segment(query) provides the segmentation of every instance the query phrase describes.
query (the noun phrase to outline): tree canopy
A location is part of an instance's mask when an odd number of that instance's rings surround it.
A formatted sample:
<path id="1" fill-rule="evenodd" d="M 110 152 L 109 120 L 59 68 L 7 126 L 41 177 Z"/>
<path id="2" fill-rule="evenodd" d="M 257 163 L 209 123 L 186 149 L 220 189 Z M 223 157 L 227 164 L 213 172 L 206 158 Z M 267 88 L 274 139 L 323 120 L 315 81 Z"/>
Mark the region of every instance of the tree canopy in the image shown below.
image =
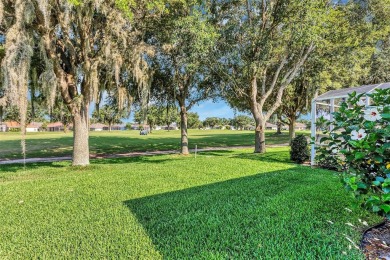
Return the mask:
<path id="1" fill-rule="evenodd" d="M 224 95 L 231 105 L 242 110 L 250 110 L 256 122 L 255 152 L 265 152 L 265 123 L 282 103 L 283 92 L 296 76 L 303 65 L 315 49 L 322 46 L 325 34 L 332 29 L 332 25 L 328 21 L 328 14 L 332 10 L 327 1 L 320 0 L 312 1 L 294 1 L 279 0 L 275 1 L 213 1 L 214 21 L 220 34 L 218 51 L 215 58 L 217 62 L 214 68 L 220 77 L 221 83 L 224 87 Z M 265 104 L 273 95 L 274 99 L 272 103 L 265 111 Z"/>
<path id="2" fill-rule="evenodd" d="M 152 126 L 156 124 L 171 124 L 180 115 L 181 141 L 181 154 L 189 154 L 188 128 L 200 127 L 199 115 L 189 112 L 195 104 L 207 99 L 224 98 L 235 109 L 252 113 L 255 127 L 255 152 L 265 152 L 265 125 L 274 113 L 289 120 L 292 127 L 300 114 L 307 112 L 309 100 L 320 92 L 365 83 L 376 83 L 390 80 L 390 35 L 389 0 L 341 1 L 317 0 L 292 1 L 288 0 L 235 1 L 167 0 L 115 0 L 111 1 L 81 0 L 0 0 L 0 58 L 1 62 L 0 115 L 4 113 L 4 108 L 15 104 L 23 130 L 30 118 L 38 117 L 40 107 L 47 106 L 51 116 L 68 124 L 73 123 L 74 134 L 73 165 L 89 165 L 88 134 L 91 104 L 96 103 L 95 120 L 111 124 L 127 116 L 134 101 L 140 106 L 136 120 L 146 120 Z M 251 125 L 250 119 L 237 116 L 232 125 Z M 233 123 L 208 118 L 205 123 L 211 126 Z M 104 96 L 109 96 L 112 100 L 103 104 Z"/>
<path id="3" fill-rule="evenodd" d="M 89 105 L 91 101 L 98 101 L 100 91 L 115 88 L 118 95 L 118 104 L 121 108 L 129 99 L 129 89 L 135 85 L 140 89 L 146 89 L 150 87 L 151 76 L 148 64 L 145 59 L 146 55 L 153 55 L 153 49 L 149 47 L 145 40 L 143 27 L 148 19 L 154 19 L 158 13 L 149 11 L 159 5 L 159 1 L 146 3 L 129 1 L 121 0 L 116 1 L 114 5 L 108 1 L 78 0 L 43 1 L 35 0 L 1 0 L 2 7 L 2 28 L 6 29 L 5 57 L 2 64 L 6 94 L 1 103 L 13 103 L 18 105 L 20 112 L 22 128 L 25 128 L 29 82 L 30 78 L 31 63 L 34 53 L 39 52 L 43 62 L 43 67 L 39 79 L 46 96 L 49 106 L 53 107 L 56 96 L 60 95 L 71 114 L 74 127 L 73 165 L 89 165 L 88 131 L 89 127 Z"/>

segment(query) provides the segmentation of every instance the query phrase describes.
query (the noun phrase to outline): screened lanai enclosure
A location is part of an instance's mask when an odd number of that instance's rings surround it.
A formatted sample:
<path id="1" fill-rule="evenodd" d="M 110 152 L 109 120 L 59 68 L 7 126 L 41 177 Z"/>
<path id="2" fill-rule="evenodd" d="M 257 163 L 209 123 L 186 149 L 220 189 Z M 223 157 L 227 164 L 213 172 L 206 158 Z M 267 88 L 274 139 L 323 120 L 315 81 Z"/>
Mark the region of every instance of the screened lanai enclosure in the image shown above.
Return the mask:
<path id="1" fill-rule="evenodd" d="M 340 103 L 344 102 L 348 97 L 348 95 L 354 92 L 358 94 L 369 94 L 373 93 L 377 89 L 386 89 L 390 88 L 390 83 L 380 83 L 382 84 L 367 85 L 356 87 L 344 89 L 337 90 L 333 90 L 325 93 L 312 100 L 311 109 L 311 136 L 316 141 L 311 146 L 311 164 L 312 166 L 316 165 L 315 158 L 316 152 L 315 148 L 318 143 L 319 136 L 317 133 L 316 119 L 322 116 L 326 119 L 332 121 L 332 113 L 337 111 L 340 106 Z M 361 101 L 364 102 L 366 108 L 372 106 L 372 103 L 369 96 L 363 95 Z"/>

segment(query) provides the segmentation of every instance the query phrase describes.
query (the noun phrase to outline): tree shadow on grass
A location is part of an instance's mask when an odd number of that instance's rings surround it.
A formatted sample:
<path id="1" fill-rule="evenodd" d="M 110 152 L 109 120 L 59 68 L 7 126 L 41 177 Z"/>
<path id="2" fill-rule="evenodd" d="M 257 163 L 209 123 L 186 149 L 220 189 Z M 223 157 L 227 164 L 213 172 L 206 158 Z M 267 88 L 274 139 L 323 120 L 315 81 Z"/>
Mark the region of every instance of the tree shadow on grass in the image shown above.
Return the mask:
<path id="1" fill-rule="evenodd" d="M 289 153 L 285 151 L 273 151 L 264 154 L 252 153 L 242 153 L 236 154 L 231 157 L 236 158 L 244 159 L 268 162 L 275 162 L 292 163 L 289 156 Z"/>
<path id="2" fill-rule="evenodd" d="M 113 158 L 95 159 L 91 159 L 91 165 L 84 167 L 79 167 L 69 168 L 76 170 L 80 168 L 84 169 L 88 169 L 94 167 L 95 165 L 112 164 L 137 164 L 137 163 L 141 164 L 149 163 L 154 164 L 165 163 L 165 162 L 174 160 L 176 159 L 171 157 L 167 158 L 168 157 L 162 158 L 159 154 L 154 156 L 143 156 L 129 157 Z M 34 170 L 39 168 L 43 169 L 43 167 L 58 168 L 68 167 L 71 166 L 71 161 L 63 161 L 59 162 L 44 162 L 30 163 L 26 163 L 26 170 Z M 20 171 L 24 169 L 24 164 L 18 163 L 13 164 L 6 164 L 0 165 L 0 172 L 16 172 Z"/>
<path id="3" fill-rule="evenodd" d="M 142 164 L 146 163 L 155 164 L 160 164 L 186 158 L 187 157 L 175 154 L 169 154 L 143 155 L 127 157 L 126 156 L 115 158 L 109 158 L 97 159 L 91 158 L 91 163 L 90 168 L 94 165 L 113 164 Z M 285 163 L 290 161 L 286 152 L 287 151 L 275 151 L 265 154 L 257 154 L 249 152 L 247 153 L 237 153 L 237 151 L 231 150 L 224 150 L 221 147 L 221 150 L 204 151 L 198 152 L 198 156 L 203 156 L 218 157 L 227 156 L 227 158 L 236 158 L 248 160 L 253 160 L 265 162 L 281 162 Z M 32 170 L 44 167 L 59 168 L 70 166 L 71 162 L 69 161 L 64 161 L 60 162 L 47 162 L 27 163 L 25 169 Z M 16 164 L 8 164 L 0 165 L 0 172 L 16 172 L 22 170 L 25 166 L 21 163 Z M 194 156 L 193 152 L 190 156 Z"/>
<path id="4" fill-rule="evenodd" d="M 43 167 L 58 168 L 68 167 L 70 163 L 66 162 L 62 161 L 64 162 L 44 162 L 30 163 L 26 163 L 26 165 L 20 163 L 14 164 L 6 164 L 0 165 L 0 173 L 3 172 L 19 172 L 24 169 L 24 167 L 28 170 L 43 169 Z"/>
<path id="5" fill-rule="evenodd" d="M 226 158 L 234 158 L 239 159 L 252 160 L 264 162 L 274 162 L 293 163 L 291 162 L 289 153 L 286 150 L 274 151 L 262 154 L 250 152 L 240 152 L 236 150 L 233 149 L 229 150 L 223 150 L 223 148 L 220 150 L 202 151 L 198 153 L 199 155 L 206 156 L 229 156 Z"/>
<path id="6" fill-rule="evenodd" d="M 270 259 L 281 258 L 290 259 L 294 258 L 323 259 L 334 257 L 333 253 L 341 253 L 343 246 L 340 242 L 338 231 L 336 226 L 329 231 L 329 225 L 326 221 L 330 207 L 343 213 L 343 208 L 347 205 L 341 201 L 334 205 L 334 198 L 313 195 L 324 176 L 309 178 L 307 172 L 302 174 L 302 167 L 297 167 L 288 170 L 265 173 L 177 191 L 126 201 L 124 203 L 138 219 L 145 229 L 160 253 L 167 259 L 213 259 L 217 258 L 240 259 Z M 329 247 L 331 252 L 324 252 L 324 248 Z"/>
<path id="7" fill-rule="evenodd" d="M 177 158 L 167 157 L 161 158 L 164 156 L 162 155 L 149 155 L 147 156 L 141 156 L 127 157 L 113 158 L 97 159 L 93 159 L 91 162 L 92 165 L 113 164 L 146 164 L 144 163 L 158 164 L 167 162 L 171 162 Z"/>
<path id="8" fill-rule="evenodd" d="M 148 136 L 136 137 L 132 135 L 126 136 L 116 136 L 114 131 L 111 136 L 111 134 L 96 136 L 91 135 L 89 139 L 91 153 L 102 155 L 121 153 L 149 151 L 166 150 L 176 150 L 180 149 L 180 136 L 161 136 L 152 134 Z M 72 141 L 73 140 L 71 136 L 56 137 L 54 138 L 49 135 L 47 139 L 43 136 L 41 139 L 27 139 L 27 145 L 28 157 L 32 158 L 37 157 L 46 157 L 67 156 L 71 155 Z M 254 145 L 253 133 L 234 134 L 227 131 L 226 133 L 210 133 L 202 135 L 198 135 L 190 136 L 189 148 L 194 149 L 196 144 L 198 148 L 213 147 L 244 146 Z M 0 147 L 4 148 L 0 150 L 0 159 L 14 159 L 21 158 L 20 149 L 20 140 L 0 140 Z M 286 143 L 286 135 L 274 137 L 269 133 L 267 133 L 267 144 L 271 144 Z"/>
<path id="9" fill-rule="evenodd" d="M 232 154 L 235 152 L 232 150 L 223 150 L 223 148 L 220 149 L 222 150 L 218 150 L 202 151 L 198 152 L 198 155 L 205 156 L 218 156 L 218 157 L 222 156 L 226 156 L 230 154 Z"/>
<path id="10" fill-rule="evenodd" d="M 73 138 L 71 136 L 57 137 L 54 138 L 49 135 L 47 139 L 26 139 L 26 146 L 27 150 L 26 154 L 27 158 L 42 157 L 48 158 L 67 155 L 71 155 L 67 149 L 72 147 L 73 142 Z M 0 140 L 0 159 L 4 160 L 17 159 L 22 158 L 22 150 L 20 144 L 20 139 L 15 139 L 13 140 Z"/>

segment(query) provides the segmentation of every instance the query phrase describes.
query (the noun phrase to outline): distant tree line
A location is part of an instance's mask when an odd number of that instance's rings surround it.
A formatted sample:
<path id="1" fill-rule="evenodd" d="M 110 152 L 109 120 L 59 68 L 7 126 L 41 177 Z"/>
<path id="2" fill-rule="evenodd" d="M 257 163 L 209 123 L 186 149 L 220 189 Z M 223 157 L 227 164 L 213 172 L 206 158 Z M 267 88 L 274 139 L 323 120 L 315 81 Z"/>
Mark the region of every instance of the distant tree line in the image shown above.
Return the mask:
<path id="1" fill-rule="evenodd" d="M 0 56 L 1 62 L 0 115 L 4 114 L 5 109 L 18 110 L 18 118 L 24 130 L 28 121 L 40 118 L 39 106 L 49 108 L 51 117 L 73 124 L 73 165 L 89 165 L 88 127 L 90 123 L 90 105 L 96 103 L 95 118 L 110 125 L 129 114 L 131 106 L 135 104 L 141 111 L 138 117 L 151 125 L 176 121 L 180 123 L 182 154 L 189 154 L 188 128 L 201 124 L 191 112 L 194 106 L 204 100 L 223 99 L 238 111 L 251 115 L 254 121 L 255 153 L 265 153 L 265 124 L 276 117 L 279 125 L 283 122 L 290 124 L 290 138 L 294 136 L 294 123 L 310 109 L 310 100 L 317 95 L 329 90 L 390 80 L 389 61 L 390 17 L 388 0 L 335 1 L 325 0 L 204 1 L 194 0 L 155 0 L 145 1 L 129 0 L 107 1 L 83 0 L 0 0 Z M 158 107 L 165 108 L 160 111 L 166 118 L 154 117 Z M 216 125 L 216 121 L 210 118 L 207 124 Z"/>

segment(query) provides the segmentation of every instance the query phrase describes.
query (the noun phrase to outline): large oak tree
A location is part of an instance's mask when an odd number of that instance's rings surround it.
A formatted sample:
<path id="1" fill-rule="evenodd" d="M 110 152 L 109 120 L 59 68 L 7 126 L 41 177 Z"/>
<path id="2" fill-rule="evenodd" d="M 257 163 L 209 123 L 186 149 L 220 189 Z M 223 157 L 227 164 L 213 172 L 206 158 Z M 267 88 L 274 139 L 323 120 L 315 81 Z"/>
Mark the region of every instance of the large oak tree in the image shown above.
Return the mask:
<path id="1" fill-rule="evenodd" d="M 283 101 L 283 92 L 297 75 L 311 53 L 322 44 L 324 31 L 329 30 L 331 26 L 327 22 L 327 16 L 332 9 L 330 1 L 320 0 L 291 1 L 285 0 L 274 0 L 252 1 L 243 0 L 239 1 L 213 1 L 212 6 L 213 14 L 213 20 L 218 29 L 221 36 L 218 51 L 215 58 L 218 62 L 214 69 L 220 76 L 221 82 L 225 87 L 225 97 L 231 105 L 242 110 L 250 110 L 256 122 L 255 139 L 255 152 L 265 152 L 265 125 L 267 121 Z M 271 105 L 266 105 L 274 95 L 275 97 Z"/>
<path id="2" fill-rule="evenodd" d="M 150 54 L 151 50 L 144 42 L 143 22 L 150 16 L 154 17 L 159 12 L 147 10 L 160 8 L 153 5 L 154 1 L 138 2 L 128 0 L 106 1 L 84 0 L 1 0 L 0 13 L 1 23 L 6 33 L 6 53 L 3 63 L 4 78 L 6 95 L 1 101 L 18 105 L 23 129 L 26 119 L 27 95 L 31 65 L 31 58 L 35 52 L 39 51 L 44 64 L 43 72 L 39 76 L 40 81 L 46 93 L 51 107 L 58 93 L 72 115 L 74 140 L 73 151 L 73 165 L 89 165 L 89 155 L 88 132 L 89 126 L 89 107 L 92 101 L 97 100 L 101 91 L 108 87 L 116 86 L 118 95 L 118 99 L 125 103 L 130 82 L 136 82 L 139 87 L 148 88 L 150 77 L 148 65 L 144 58 L 146 53 Z"/>

